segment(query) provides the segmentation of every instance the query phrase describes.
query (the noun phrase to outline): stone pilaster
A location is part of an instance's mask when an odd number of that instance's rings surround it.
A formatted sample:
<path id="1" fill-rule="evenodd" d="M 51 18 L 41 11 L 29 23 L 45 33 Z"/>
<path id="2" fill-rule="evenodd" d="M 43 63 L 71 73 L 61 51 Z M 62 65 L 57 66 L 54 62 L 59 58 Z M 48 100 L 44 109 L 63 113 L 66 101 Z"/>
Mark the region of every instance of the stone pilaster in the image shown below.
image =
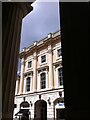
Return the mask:
<path id="1" fill-rule="evenodd" d="M 23 93 L 27 92 L 26 91 L 26 77 L 24 77 L 24 84 Z"/>
<path id="2" fill-rule="evenodd" d="M 30 87 L 30 91 L 33 91 L 33 72 L 31 75 L 31 80 Z"/>
<path id="3" fill-rule="evenodd" d="M 49 59 L 49 88 L 53 88 L 53 73 L 52 60 L 53 62 L 52 53 L 52 48 L 51 44 L 48 48 L 49 57 L 48 61 Z"/>
<path id="4" fill-rule="evenodd" d="M 36 52 L 34 52 L 33 57 L 34 61 L 33 59 L 34 63 L 34 67 L 33 78 L 33 91 L 36 91 L 37 87 L 37 80 L 36 82 L 37 78 L 37 56 Z"/>

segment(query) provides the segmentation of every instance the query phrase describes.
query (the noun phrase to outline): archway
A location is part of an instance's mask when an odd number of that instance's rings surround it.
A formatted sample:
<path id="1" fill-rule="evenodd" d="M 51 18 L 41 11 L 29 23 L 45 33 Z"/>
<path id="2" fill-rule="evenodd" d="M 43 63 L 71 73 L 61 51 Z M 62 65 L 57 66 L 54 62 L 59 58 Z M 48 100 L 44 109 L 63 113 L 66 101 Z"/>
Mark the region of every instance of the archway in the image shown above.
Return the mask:
<path id="1" fill-rule="evenodd" d="M 29 103 L 26 101 L 22 102 L 20 105 L 20 110 L 22 106 L 24 109 L 25 107 L 29 107 Z"/>
<path id="2" fill-rule="evenodd" d="M 29 113 L 30 115 L 29 108 L 29 103 L 27 101 L 23 101 L 20 105 L 20 111 L 19 112 L 15 114 L 15 116 L 19 116 L 19 119 L 22 120 L 29 120 Z"/>
<path id="3" fill-rule="evenodd" d="M 57 98 L 54 102 L 54 116 L 55 120 L 64 120 L 65 118 L 65 114 L 64 116 L 65 111 L 64 113 L 65 109 L 64 98 Z"/>
<path id="4" fill-rule="evenodd" d="M 37 100 L 39 101 L 36 101 L 34 109 L 34 120 L 47 120 L 47 105 L 46 101 L 42 100 Z"/>

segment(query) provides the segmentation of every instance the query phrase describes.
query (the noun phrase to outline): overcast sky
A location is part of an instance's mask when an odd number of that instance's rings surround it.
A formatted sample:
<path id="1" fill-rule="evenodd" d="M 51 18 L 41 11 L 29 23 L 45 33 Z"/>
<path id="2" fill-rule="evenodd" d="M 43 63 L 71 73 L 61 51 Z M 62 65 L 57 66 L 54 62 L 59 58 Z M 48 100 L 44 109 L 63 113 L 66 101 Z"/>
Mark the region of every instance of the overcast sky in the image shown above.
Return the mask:
<path id="1" fill-rule="evenodd" d="M 51 32 L 55 32 L 60 29 L 60 20 L 59 16 L 60 18 L 59 11 L 59 6 L 58 2 L 38 2 L 41 0 L 37 0 L 37 2 L 35 2 L 32 4 L 33 8 L 33 11 L 28 14 L 28 15 L 24 17 L 22 22 L 21 37 L 20 52 L 22 51 L 22 48 L 30 46 L 32 44 L 33 44 L 34 41 L 38 41 L 42 39 L 47 36 L 47 34 Z"/>

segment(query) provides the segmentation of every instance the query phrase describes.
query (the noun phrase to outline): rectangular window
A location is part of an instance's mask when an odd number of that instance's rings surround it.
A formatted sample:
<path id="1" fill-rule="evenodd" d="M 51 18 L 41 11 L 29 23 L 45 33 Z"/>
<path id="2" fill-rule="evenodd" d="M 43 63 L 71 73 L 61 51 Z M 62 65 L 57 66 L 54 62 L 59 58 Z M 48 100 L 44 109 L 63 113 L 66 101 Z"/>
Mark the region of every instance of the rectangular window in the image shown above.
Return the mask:
<path id="1" fill-rule="evenodd" d="M 30 91 L 30 78 L 29 76 L 26 80 L 26 90 L 27 92 Z"/>
<path id="2" fill-rule="evenodd" d="M 62 68 L 59 68 L 58 71 L 58 73 L 59 85 L 63 85 L 63 72 Z"/>
<path id="3" fill-rule="evenodd" d="M 46 55 L 42 55 L 44 56 L 41 56 L 41 63 L 47 62 L 46 61 Z"/>
<path id="4" fill-rule="evenodd" d="M 60 57 L 62 55 L 61 50 L 62 49 L 58 49 L 57 52 L 57 56 Z"/>
<path id="5" fill-rule="evenodd" d="M 32 66 L 32 61 L 29 61 L 28 64 L 28 68 L 31 68 Z"/>
<path id="6" fill-rule="evenodd" d="M 46 87 L 46 73 L 42 73 L 41 76 L 41 89 L 47 88 Z"/>

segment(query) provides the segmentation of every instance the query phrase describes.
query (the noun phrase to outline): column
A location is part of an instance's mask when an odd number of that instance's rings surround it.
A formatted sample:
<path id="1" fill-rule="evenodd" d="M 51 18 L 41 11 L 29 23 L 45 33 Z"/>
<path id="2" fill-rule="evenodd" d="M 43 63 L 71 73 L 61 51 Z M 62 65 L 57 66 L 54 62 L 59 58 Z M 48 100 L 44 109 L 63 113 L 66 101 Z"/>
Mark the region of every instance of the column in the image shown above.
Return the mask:
<path id="1" fill-rule="evenodd" d="M 49 88 L 53 88 L 53 75 L 52 62 L 52 46 L 50 44 L 48 47 L 49 59 Z"/>
<path id="2" fill-rule="evenodd" d="M 33 73 L 31 73 L 31 82 L 30 87 L 30 91 L 33 91 Z"/>
<path id="3" fill-rule="evenodd" d="M 31 8 L 30 3 L 25 4 L 26 3 L 14 3 L 8 2 L 10 3 L 3 3 L 2 6 L 2 22 L 3 20 L 2 27 L 2 33 L 3 38 L 2 43 L 3 41 L 2 46 L 3 51 L 2 62 L 3 60 L 2 67 L 2 72 L 3 80 L 2 87 L 3 91 L 2 98 L 3 102 L 2 100 L 2 120 L 4 119 L 8 119 L 12 120 L 13 118 L 14 101 L 15 91 L 15 87 L 17 76 L 17 66 L 19 53 L 20 39 L 21 26 L 22 20 L 23 17 L 32 10 L 32 6 Z M 28 6 L 26 5 L 28 4 Z M 29 7 L 30 5 L 30 9 Z"/>
<path id="4" fill-rule="evenodd" d="M 24 77 L 24 88 L 23 93 L 27 92 L 26 91 L 26 77 Z"/>
<path id="5" fill-rule="evenodd" d="M 55 115 L 54 110 L 54 103 L 52 101 L 50 106 L 47 101 L 47 118 L 53 120 L 54 118 L 54 113 Z M 51 98 L 51 97 L 50 96 L 50 98 Z"/>
<path id="6" fill-rule="evenodd" d="M 90 86 L 89 81 L 90 81 L 89 76 L 89 56 L 88 52 L 89 40 L 89 26 L 88 28 L 89 23 L 90 9 L 90 2 L 78 3 L 79 2 L 74 3 L 69 2 L 65 3 L 64 2 L 60 2 L 60 10 L 61 28 L 61 32 L 62 50 L 62 59 L 64 75 L 63 79 L 64 83 L 64 88 L 65 108 L 65 119 L 67 120 L 71 119 L 82 120 L 88 120 L 86 119 L 90 118 L 90 113 L 89 108 L 90 110 L 89 103 L 90 105 L 89 94 L 90 94 L 89 89 Z M 83 53 L 81 52 L 84 51 Z"/>
<path id="7" fill-rule="evenodd" d="M 50 88 L 49 87 L 49 83 L 48 76 L 48 68 L 46 71 L 46 89 Z"/>
<path id="8" fill-rule="evenodd" d="M 34 71 L 33 74 L 33 91 L 36 91 L 37 85 L 37 69 L 36 71 L 37 67 L 37 55 L 35 51 L 33 55 L 34 66 L 33 71 Z"/>
<path id="9" fill-rule="evenodd" d="M 6 6 L 5 6 L 3 6 L 3 10 L 8 7 L 5 7 L 8 6 L 9 7 L 11 7 L 7 9 L 11 10 L 9 12 L 9 16 L 7 12 L 6 12 L 8 16 L 7 19 L 6 24 L 7 22 L 7 24 L 6 28 L 4 22 L 3 25 L 4 23 L 3 30 L 3 111 L 2 115 L 3 119 L 6 118 L 4 119 L 10 118 L 10 120 L 13 116 L 14 102 L 15 91 L 15 87 L 17 76 L 16 72 L 17 70 L 18 57 L 20 41 L 20 35 L 19 37 L 21 26 L 21 21 L 22 15 L 23 14 L 19 15 L 20 13 L 20 9 L 16 6 L 13 5 L 15 4 L 10 5 L 12 4 L 7 5 L 5 4 Z"/>
<path id="10" fill-rule="evenodd" d="M 20 83 L 20 87 L 19 94 L 22 94 L 23 90 L 24 77 L 24 67 L 25 61 L 24 63 L 24 58 L 22 58 L 21 61 L 21 72 Z"/>

